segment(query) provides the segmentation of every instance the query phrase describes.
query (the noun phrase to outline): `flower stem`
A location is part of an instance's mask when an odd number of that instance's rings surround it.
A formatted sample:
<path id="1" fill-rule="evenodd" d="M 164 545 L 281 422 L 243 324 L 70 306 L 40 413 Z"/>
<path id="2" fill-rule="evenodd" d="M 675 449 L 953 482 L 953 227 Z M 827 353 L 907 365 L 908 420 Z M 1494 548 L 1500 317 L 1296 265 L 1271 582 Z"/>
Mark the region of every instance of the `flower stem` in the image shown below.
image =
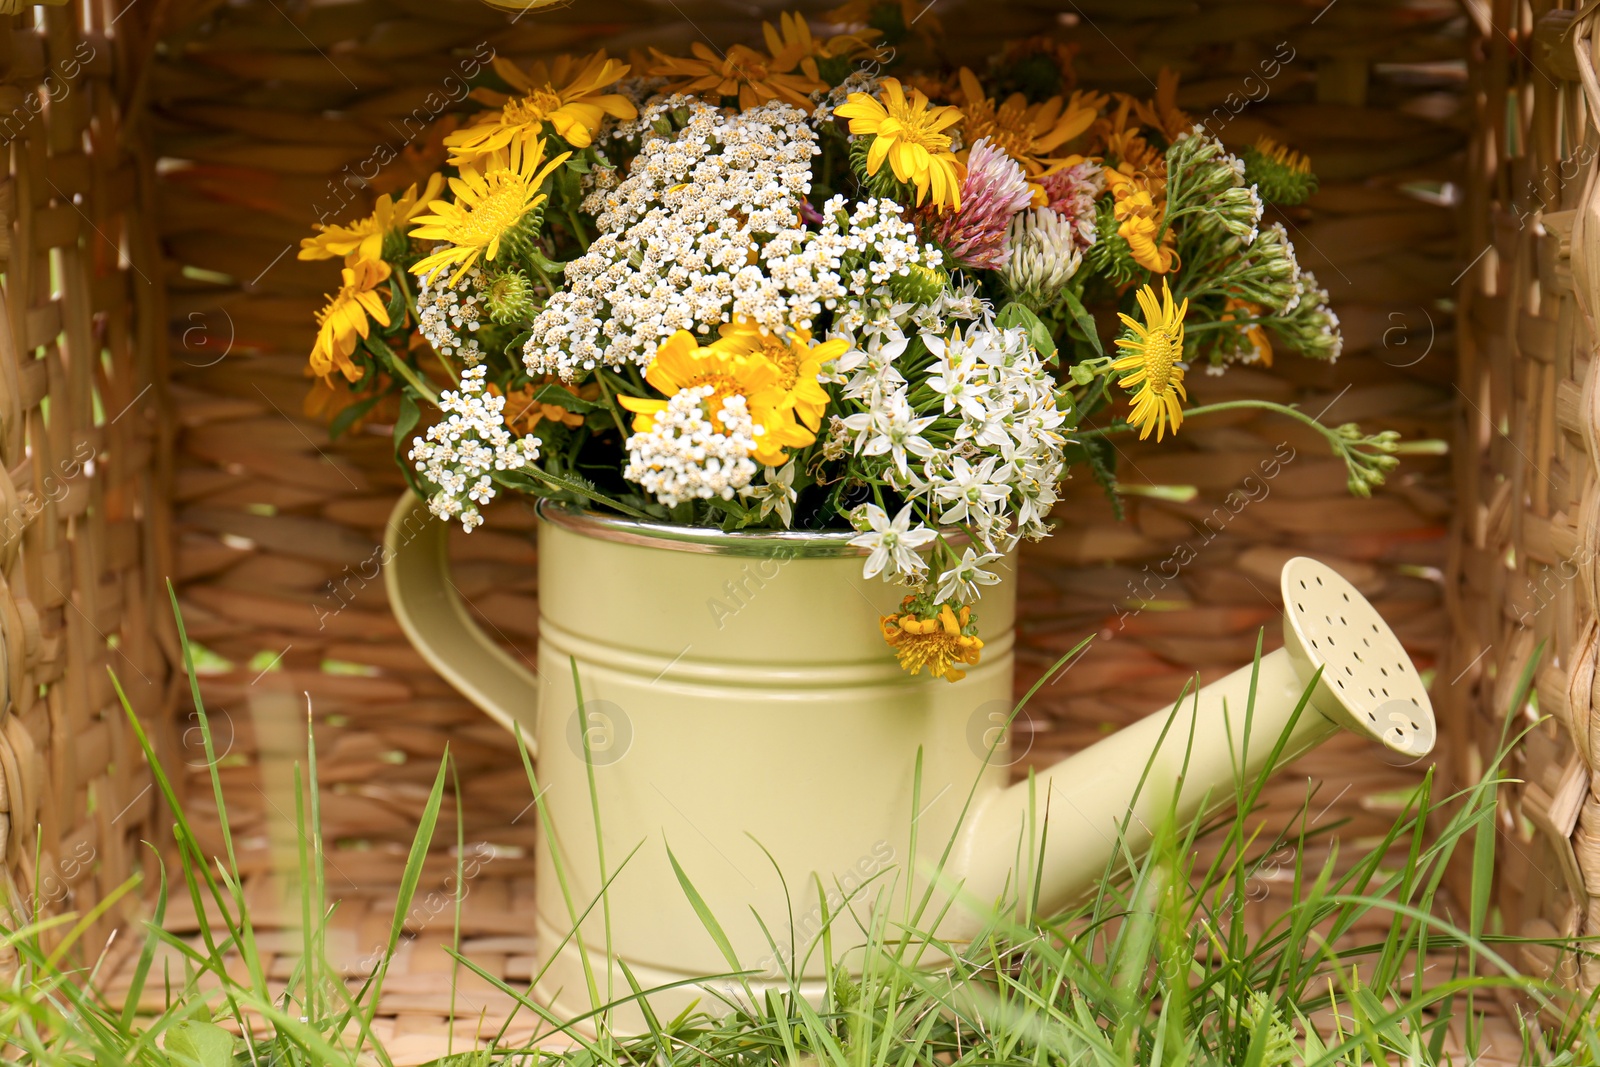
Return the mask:
<path id="1" fill-rule="evenodd" d="M 437 393 L 427 384 L 385 343 L 374 334 L 366 339 L 368 347 L 386 361 L 391 370 L 402 379 L 424 399 L 434 407 L 438 407 L 439 402 Z"/>
<path id="2" fill-rule="evenodd" d="M 572 230 L 574 236 L 583 250 L 587 252 L 590 242 L 575 209 L 569 208 L 566 213 L 566 219 Z"/>
<path id="3" fill-rule="evenodd" d="M 404 272 L 397 272 L 394 276 L 398 283 L 411 316 L 412 322 L 420 327 L 420 315 L 413 295 Z M 428 347 L 446 373 L 447 377 L 458 377 L 458 373 L 430 342 Z"/>
<path id="4" fill-rule="evenodd" d="M 1317 420 L 1294 407 L 1270 401 L 1250 399 L 1241 399 L 1194 407 L 1184 411 L 1184 419 L 1232 410 L 1256 409 L 1270 411 L 1291 417 L 1311 427 L 1333 442 L 1334 432 Z M 1076 431 L 1075 437 L 1104 437 L 1132 431 L 1135 427 L 1123 420 L 1106 427 Z"/>
<path id="5" fill-rule="evenodd" d="M 595 378 L 605 399 L 607 408 L 618 431 L 622 442 L 626 443 L 629 435 L 624 426 L 614 394 L 603 372 L 596 372 Z"/>

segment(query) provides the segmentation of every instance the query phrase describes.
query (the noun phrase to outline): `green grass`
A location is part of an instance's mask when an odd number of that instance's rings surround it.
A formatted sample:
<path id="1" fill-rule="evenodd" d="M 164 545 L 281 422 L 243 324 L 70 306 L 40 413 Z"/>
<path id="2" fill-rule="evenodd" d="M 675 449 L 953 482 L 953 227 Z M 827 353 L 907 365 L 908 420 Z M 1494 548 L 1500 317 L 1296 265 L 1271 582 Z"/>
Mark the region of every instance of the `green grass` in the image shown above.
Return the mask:
<path id="1" fill-rule="evenodd" d="M 787 993 L 755 994 L 752 961 L 739 960 L 693 884 L 673 862 L 683 891 L 729 964 L 716 987 L 733 989 L 672 1020 L 649 1017 L 648 1033 L 623 1038 L 609 1031 L 611 1008 L 644 995 L 630 972 L 586 976 L 593 1009 L 579 1020 L 554 1019 L 525 986 L 512 987 L 457 952 L 456 964 L 497 986 L 522 1019 L 539 1021 L 534 1039 L 445 1057 L 453 1064 L 567 1062 L 571 1067 L 820 1064 L 848 1067 L 1013 1067 L 1210 1064 L 1249 1067 L 1471 1064 L 1480 1048 L 1479 1018 L 1506 989 L 1534 1009 L 1539 1025 L 1523 1027 L 1523 1062 L 1557 1065 L 1600 1063 L 1592 1003 L 1516 973 L 1517 940 L 1490 932 L 1497 794 L 1505 784 L 1498 760 L 1480 782 L 1452 796 L 1437 797 L 1431 771 L 1413 791 L 1390 799 L 1398 813 L 1382 842 L 1336 874 L 1337 843 L 1307 813 L 1269 837 L 1253 814 L 1266 778 L 1238 783 L 1235 813 L 1196 827 L 1162 825 L 1147 856 L 1120 855 L 1089 898 L 1060 915 L 1034 915 L 1030 884 L 968 944 L 944 944 L 935 937 L 934 893 L 893 867 L 881 871 L 831 909 L 822 884 L 794 888 L 801 911 L 820 903 L 821 932 L 798 950 L 797 972 L 815 963 L 827 976 L 821 1003 L 807 1003 L 791 977 Z M 0 990 L 0 1048 L 11 1058 L 42 1065 L 380 1065 L 393 1062 L 371 1030 L 391 958 L 402 936 L 454 772 L 448 754 L 439 766 L 405 868 L 385 951 L 363 980 L 350 982 L 328 964 L 324 940 L 336 907 L 324 883 L 314 744 L 307 722 L 307 765 L 295 769 L 301 959 L 283 993 L 269 989 L 224 815 L 220 857 L 202 847 L 126 698 L 123 705 L 173 815 L 172 875 L 149 887 L 130 882 L 90 914 L 29 921 L 40 902 L 13 901 L 0 937 L 21 965 Z M 96 964 L 83 958 L 82 934 L 118 898 L 138 891 L 153 899 L 129 990 L 119 1008 L 96 993 Z M 1446 867 L 1458 850 L 1472 877 L 1464 920 L 1446 918 L 1439 896 Z M 201 923 L 197 947 L 161 929 L 171 895 L 186 895 Z M 1253 937 L 1242 904 L 1264 884 L 1284 901 L 1280 918 Z M 558 856 L 556 870 L 573 919 L 606 914 L 606 900 L 577 901 Z M 181 975 L 153 966 L 162 945 L 185 961 Z M 190 658 L 187 666 L 209 756 L 214 753 Z M 577 1043 L 563 1052 L 537 1052 L 535 1044 L 557 1034 Z M 770 933 L 774 959 L 788 961 L 791 933 Z M 166 1007 L 141 1016 L 135 1006 L 154 988 Z M 1452 1019 L 1467 1048 L 1452 1057 L 1445 1042 Z M 1308 846 L 1333 845 L 1326 863 L 1308 861 Z M 631 857 L 615 855 L 600 879 L 614 878 Z M 213 802 L 225 812 L 225 797 L 212 760 Z M 1513 700 L 1518 709 L 1527 701 L 1531 665 Z M 229 1020 L 256 1036 L 238 1039 L 217 1022 Z M 524 764 L 537 797 L 536 769 L 523 747 Z M 464 841 L 459 814 L 454 831 L 460 865 Z M 1584 945 L 1558 941 L 1561 953 L 1580 954 Z"/>

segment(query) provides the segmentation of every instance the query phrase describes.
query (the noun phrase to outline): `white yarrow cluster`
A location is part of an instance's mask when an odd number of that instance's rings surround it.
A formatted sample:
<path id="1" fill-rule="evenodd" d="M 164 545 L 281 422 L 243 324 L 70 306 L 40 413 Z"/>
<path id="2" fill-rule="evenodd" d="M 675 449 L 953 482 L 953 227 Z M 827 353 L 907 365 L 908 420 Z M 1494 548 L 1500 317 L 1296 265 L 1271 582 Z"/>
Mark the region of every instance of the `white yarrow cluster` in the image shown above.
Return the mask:
<path id="1" fill-rule="evenodd" d="M 484 522 L 478 507 L 488 504 L 497 494 L 490 471 L 520 470 L 539 459 L 540 439 L 532 437 L 515 438 L 505 426 L 503 416 L 505 398 L 485 393 L 485 367 L 475 366 L 463 371 L 459 391 L 442 391 L 439 405 L 446 418 L 429 428 L 425 437 L 415 437 L 408 456 L 423 479 L 438 489 L 428 499 L 429 509 L 441 519 L 458 518 L 468 532 Z"/>
<path id="2" fill-rule="evenodd" d="M 815 232 L 804 233 L 798 242 L 771 242 L 762 253 L 776 295 L 781 294 L 785 306 L 774 319 L 781 330 L 785 313 L 795 325 L 808 329 L 812 318 L 826 309 L 834 311 L 834 331 L 852 335 L 883 309 L 901 307 L 908 313 L 914 305 L 899 304 L 891 288 L 895 279 L 907 277 L 913 270 L 939 271 L 944 255 L 936 248 L 923 244 L 898 204 L 890 200 L 868 199 L 856 203 L 850 211 L 843 195 L 835 195 L 822 208 L 823 221 Z"/>
<path id="3" fill-rule="evenodd" d="M 629 460 L 623 477 L 638 484 L 669 508 L 688 500 L 720 498 L 728 500 L 751 483 L 759 468 L 751 458 L 760 429 L 755 427 L 742 395 L 726 396 L 713 421 L 706 408 L 714 387 L 703 385 L 680 390 L 668 400 L 666 408 L 654 416 L 651 429 L 631 435 L 626 443 Z"/>
<path id="4" fill-rule="evenodd" d="M 713 326 L 742 315 L 775 330 L 804 321 L 784 322 L 787 306 L 776 285 L 754 260 L 765 252 L 783 255 L 806 238 L 796 206 L 809 191 L 817 138 L 799 109 L 775 101 L 731 117 L 696 100 L 672 97 L 689 116 L 685 127 L 668 137 L 648 123 L 665 112 L 646 112 L 644 142 L 625 179 L 609 191 L 598 189 L 584 202 L 601 231 L 584 255 L 566 266 L 564 287 L 535 318 L 523 357 L 531 374 L 558 373 L 568 380 L 595 366 L 649 365 L 658 344 L 681 328 L 708 334 Z"/>
<path id="5" fill-rule="evenodd" d="M 484 358 L 478 340 L 472 336 L 480 327 L 483 314 L 481 299 L 483 272 L 475 264 L 455 285 L 450 284 L 451 269 L 443 267 L 420 279 L 417 301 L 419 331 L 438 353 L 444 356 L 456 355 L 471 365 Z"/>
<path id="6" fill-rule="evenodd" d="M 915 270 L 938 271 L 943 254 L 919 241 L 915 229 L 894 201 L 870 199 L 852 205 L 841 195 L 827 202 L 816 230 L 806 228 L 799 209 L 809 191 L 816 138 L 799 109 L 773 102 L 731 117 L 696 101 L 674 97 L 688 124 L 669 138 L 647 122 L 645 141 L 625 181 L 585 201 L 602 231 L 584 254 L 565 268 L 565 290 L 554 295 L 535 319 L 522 355 L 530 375 L 556 373 L 568 380 L 595 366 L 649 365 L 659 344 L 682 328 L 710 338 L 718 325 L 745 318 L 774 333 L 810 328 L 823 311 L 835 311 L 834 329 L 854 333 L 881 304 L 895 302 L 889 286 Z"/>

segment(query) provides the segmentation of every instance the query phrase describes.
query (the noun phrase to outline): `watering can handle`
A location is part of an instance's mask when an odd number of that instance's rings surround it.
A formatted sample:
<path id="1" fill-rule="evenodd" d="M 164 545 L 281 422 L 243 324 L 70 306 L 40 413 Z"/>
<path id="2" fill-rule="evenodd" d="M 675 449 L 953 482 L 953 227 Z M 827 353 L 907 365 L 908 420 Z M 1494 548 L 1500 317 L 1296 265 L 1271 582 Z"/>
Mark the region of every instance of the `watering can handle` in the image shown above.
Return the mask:
<path id="1" fill-rule="evenodd" d="M 392 510 L 385 531 L 385 584 L 390 605 L 404 632 L 423 657 L 450 685 L 509 731 L 520 732 L 532 756 L 538 756 L 531 724 L 539 687 L 536 676 L 488 636 L 469 612 L 449 574 L 447 551 L 451 525 L 434 517 L 421 499 L 408 490 Z"/>

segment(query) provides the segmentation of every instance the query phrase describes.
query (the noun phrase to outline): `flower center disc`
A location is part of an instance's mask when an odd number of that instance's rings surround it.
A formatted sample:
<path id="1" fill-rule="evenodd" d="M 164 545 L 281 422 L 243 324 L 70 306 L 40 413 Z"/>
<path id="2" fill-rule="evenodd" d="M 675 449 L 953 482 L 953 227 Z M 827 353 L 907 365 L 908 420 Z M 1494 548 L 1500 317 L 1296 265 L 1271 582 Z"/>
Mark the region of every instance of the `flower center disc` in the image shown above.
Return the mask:
<path id="1" fill-rule="evenodd" d="M 786 391 L 792 388 L 798 378 L 799 360 L 792 347 L 773 337 L 762 337 L 761 352 L 780 372 L 780 385 Z"/>
<path id="2" fill-rule="evenodd" d="M 1146 374 L 1150 390 L 1158 396 L 1165 395 L 1170 385 L 1172 372 L 1182 349 L 1177 343 L 1176 332 L 1172 330 L 1162 329 L 1149 331 L 1144 349 Z"/>
<path id="3" fill-rule="evenodd" d="M 460 245 L 486 245 L 496 238 L 503 238 L 520 220 L 527 208 L 527 183 L 520 175 L 509 171 L 498 171 L 485 176 L 490 187 L 461 223 L 462 238 L 455 242 Z"/>
<path id="4" fill-rule="evenodd" d="M 505 118 L 508 124 L 529 125 L 541 122 L 550 114 L 560 108 L 563 102 L 558 94 L 547 86 L 545 88 L 536 90 L 522 98 L 508 101 L 504 110 Z"/>

